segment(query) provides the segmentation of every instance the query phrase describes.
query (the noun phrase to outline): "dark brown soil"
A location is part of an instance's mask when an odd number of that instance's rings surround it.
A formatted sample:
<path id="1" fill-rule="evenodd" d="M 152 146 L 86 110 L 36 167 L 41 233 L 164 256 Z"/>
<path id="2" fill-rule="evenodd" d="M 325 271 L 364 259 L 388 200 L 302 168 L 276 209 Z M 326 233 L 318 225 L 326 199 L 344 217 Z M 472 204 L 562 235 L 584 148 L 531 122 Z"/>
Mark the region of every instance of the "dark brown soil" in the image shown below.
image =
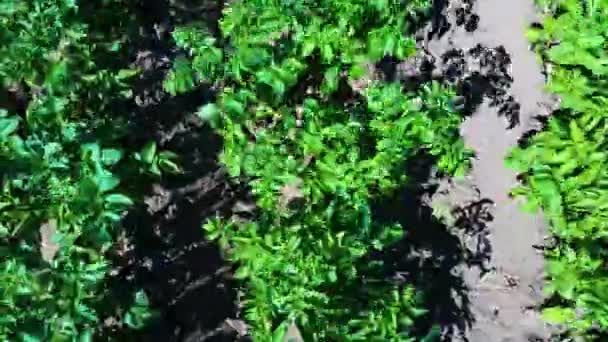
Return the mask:
<path id="1" fill-rule="evenodd" d="M 162 90 L 162 81 L 179 51 L 175 49 L 169 34 L 174 26 L 196 20 L 205 20 L 213 32 L 216 28 L 220 10 L 216 1 L 161 1 L 135 1 L 135 10 L 140 24 L 132 54 L 133 63 L 144 71 L 135 87 L 134 109 L 130 119 L 133 135 L 129 137 L 132 146 L 141 146 L 151 139 L 160 147 L 177 153 L 184 171 L 182 175 L 166 176 L 148 188 L 143 204 L 129 214 L 125 222 L 127 232 L 123 252 L 122 267 L 117 271 L 115 282 L 119 292 L 128 292 L 140 288 L 144 289 L 158 315 L 151 325 L 135 336 L 125 336 L 119 331 L 109 332 L 111 340 L 164 341 L 234 341 L 240 339 L 238 293 L 232 278 L 232 266 L 224 260 L 218 247 L 205 238 L 201 224 L 212 217 L 238 214 L 247 216 L 252 205 L 245 189 L 229 180 L 217 162 L 222 146 L 221 140 L 193 114 L 199 107 L 213 98 L 214 90 L 205 87 L 184 95 L 171 97 Z"/>

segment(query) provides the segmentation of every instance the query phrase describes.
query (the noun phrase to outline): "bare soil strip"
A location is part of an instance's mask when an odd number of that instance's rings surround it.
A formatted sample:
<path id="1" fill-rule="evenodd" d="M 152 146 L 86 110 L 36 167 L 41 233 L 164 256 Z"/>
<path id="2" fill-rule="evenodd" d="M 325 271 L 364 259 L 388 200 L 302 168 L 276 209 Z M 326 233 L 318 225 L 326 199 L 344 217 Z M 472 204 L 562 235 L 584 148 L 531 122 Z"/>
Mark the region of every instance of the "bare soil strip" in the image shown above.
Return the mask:
<path id="1" fill-rule="evenodd" d="M 535 18 L 535 9 L 532 0 L 483 0 L 471 5 L 452 2 L 445 11 L 449 29 L 443 35 L 428 42 L 428 49 L 433 56 L 444 56 L 450 51 L 465 60 L 466 67 L 460 72 L 472 80 L 468 96 L 483 98 L 462 127 L 462 133 L 468 146 L 475 150 L 476 155 L 471 172 L 465 181 L 444 184 L 445 190 L 433 196 L 435 203 L 447 200 L 454 208 L 477 203 L 490 203 L 482 208 L 491 219 L 478 230 L 465 229 L 460 234 L 463 245 L 477 253 L 478 262 L 464 262 L 459 269 L 467 289 L 467 297 L 462 301 L 471 317 L 457 327 L 443 327 L 446 338 L 453 341 L 496 342 L 544 341 L 549 339 L 550 329 L 540 318 L 537 307 L 542 301 L 543 267 L 543 252 L 533 247 L 543 245 L 546 227 L 541 216 L 523 213 L 516 202 L 508 196 L 509 191 L 517 182 L 515 173 L 504 167 L 504 159 L 509 150 L 518 143 L 518 139 L 537 124 L 535 116 L 548 114 L 549 97 L 543 93 L 544 77 L 532 51 L 528 47 L 525 30 Z M 474 54 L 479 46 L 501 65 L 495 65 Z M 505 77 L 500 91 L 483 89 L 501 83 L 500 77 Z M 475 76 L 487 79 L 485 84 L 475 81 Z"/>

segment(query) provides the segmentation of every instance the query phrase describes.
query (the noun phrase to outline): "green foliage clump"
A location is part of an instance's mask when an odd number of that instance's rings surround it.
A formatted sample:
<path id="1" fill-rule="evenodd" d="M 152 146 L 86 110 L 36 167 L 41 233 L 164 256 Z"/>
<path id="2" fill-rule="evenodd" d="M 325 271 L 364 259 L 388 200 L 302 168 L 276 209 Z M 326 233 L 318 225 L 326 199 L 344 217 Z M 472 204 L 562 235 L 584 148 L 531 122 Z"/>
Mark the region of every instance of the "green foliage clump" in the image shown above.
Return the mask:
<path id="1" fill-rule="evenodd" d="M 560 301 L 543 311 L 547 320 L 554 323 L 565 324 L 576 334 L 591 339 L 608 332 L 608 252 L 606 245 L 608 234 L 608 120 L 607 112 L 608 58 L 606 44 L 608 37 L 608 1 L 543 1 L 548 12 L 543 19 L 541 28 L 530 29 L 529 38 L 537 47 L 542 58 L 551 68 L 547 89 L 560 97 L 561 108 L 549 121 L 544 131 L 534 136 L 526 147 L 514 149 L 507 162 L 523 175 L 523 185 L 514 190 L 513 194 L 526 196 L 528 209 L 542 208 L 549 222 L 557 245 L 548 251 L 547 275 L 549 279 L 547 291 Z"/>
<path id="2" fill-rule="evenodd" d="M 121 315 L 123 324 L 137 329 L 149 314 L 144 292 L 136 294 L 133 307 L 107 313 L 108 291 L 104 283 L 112 266 L 106 254 L 115 244 L 119 222 L 127 209 L 133 205 L 133 199 L 127 195 L 118 175 L 119 168 L 130 160 L 117 143 L 122 133 L 120 122 L 112 113 L 115 103 L 129 97 L 128 79 L 136 74 L 136 70 L 100 69 L 98 65 L 102 56 L 119 57 L 120 40 L 98 32 L 96 21 L 87 22 L 79 16 L 79 2 L 74 0 L 36 0 L 20 1 L 2 0 L 0 11 L 0 88 L 18 90 L 27 102 L 23 110 L 3 103 L 0 113 L 0 341 L 90 341 L 102 323 L 102 314 Z M 124 5 L 119 1 L 94 1 L 99 8 L 112 9 L 119 14 Z"/>
<path id="3" fill-rule="evenodd" d="M 424 154 L 436 157 L 439 169 L 450 174 L 464 174 L 470 152 L 465 149 L 458 132 L 462 117 L 451 108 L 452 92 L 436 83 L 427 84 L 417 92 L 405 92 L 399 84 L 373 81 L 364 89 L 354 90 L 353 84 L 367 77 L 369 67 L 386 56 L 405 58 L 415 53 L 415 40 L 405 34 L 430 5 L 427 1 L 358 0 L 252 1 L 232 1 L 224 11 L 220 22 L 221 36 L 216 38 L 197 26 L 179 28 L 173 33 L 176 43 L 189 53 L 190 63 L 185 58 L 178 60 L 164 87 L 171 93 L 185 92 L 202 83 L 212 84 L 222 88 L 216 101 L 202 107 L 198 114 L 225 139 L 221 161 L 234 179 L 247 179 L 259 207 L 257 218 L 252 222 L 235 219 L 210 221 L 204 227 L 209 237 L 219 241 L 229 259 L 240 265 L 235 275 L 246 285 L 246 318 L 255 341 L 281 341 L 288 325 L 296 324 L 306 341 L 413 341 L 408 335 L 408 327 L 423 313 L 410 286 L 389 283 L 382 274 L 381 263 L 369 259 L 370 254 L 388 247 L 402 236 L 402 226 L 377 223 L 372 217 L 370 203 L 391 194 L 408 180 L 403 168 L 409 161 Z"/>

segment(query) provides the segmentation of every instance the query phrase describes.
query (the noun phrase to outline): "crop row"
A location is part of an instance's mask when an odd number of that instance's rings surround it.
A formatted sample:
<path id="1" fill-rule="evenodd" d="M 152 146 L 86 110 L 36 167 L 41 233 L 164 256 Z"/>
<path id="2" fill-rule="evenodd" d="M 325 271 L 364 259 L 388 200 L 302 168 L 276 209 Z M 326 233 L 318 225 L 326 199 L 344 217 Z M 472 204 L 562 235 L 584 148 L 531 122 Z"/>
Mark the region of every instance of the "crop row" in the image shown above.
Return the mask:
<path id="1" fill-rule="evenodd" d="M 543 131 L 534 136 L 524 147 L 515 149 L 507 163 L 522 174 L 524 184 L 512 192 L 527 198 L 527 208 L 533 210 L 541 208 L 547 218 L 554 241 L 546 253 L 548 282 L 546 289 L 551 298 L 543 314 L 548 321 L 566 326 L 571 333 L 590 340 L 606 338 L 608 330 L 608 251 L 607 247 L 608 223 L 608 95 L 606 91 L 608 83 L 608 1 L 594 1 L 547 0 L 539 2 L 544 10 L 542 25 L 529 30 L 529 37 L 549 71 L 547 89 L 560 97 L 560 109 L 553 114 Z"/>
<path id="2" fill-rule="evenodd" d="M 138 71 L 120 67 L 116 62 L 124 58 L 125 46 L 128 42 L 125 25 L 128 16 L 122 1 L 94 1 L 83 3 L 71 0 L 40 0 L 18 1 L 5 0 L 0 3 L 0 78 L 3 97 L 0 106 L 0 341 L 91 341 L 107 319 L 113 319 L 115 327 L 140 328 L 150 315 L 145 294 L 139 291 L 131 298 L 117 298 L 107 284 L 112 266 L 110 254 L 116 251 L 121 219 L 138 195 L 128 185 L 136 179 L 150 179 L 157 170 L 158 156 L 152 143 L 141 152 L 123 148 L 121 142 L 126 133 L 127 123 L 120 114 L 131 94 L 129 81 Z"/>

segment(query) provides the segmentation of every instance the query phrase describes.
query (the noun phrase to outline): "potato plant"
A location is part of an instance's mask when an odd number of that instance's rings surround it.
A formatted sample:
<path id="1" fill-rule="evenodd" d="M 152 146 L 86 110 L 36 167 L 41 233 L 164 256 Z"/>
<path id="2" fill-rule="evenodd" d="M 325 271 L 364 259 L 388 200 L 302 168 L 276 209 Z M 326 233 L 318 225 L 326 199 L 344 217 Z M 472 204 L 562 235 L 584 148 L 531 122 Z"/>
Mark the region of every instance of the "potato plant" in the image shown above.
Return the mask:
<path id="1" fill-rule="evenodd" d="M 238 265 L 235 276 L 242 281 L 245 294 L 245 317 L 255 341 L 282 341 L 288 326 L 297 326 L 305 341 L 414 341 L 407 333 L 415 318 L 425 313 L 419 306 L 415 289 L 406 284 L 392 284 L 382 273 L 382 264 L 369 258 L 370 254 L 388 248 L 403 235 L 403 227 L 377 223 L 369 207 L 372 201 L 389 196 L 409 181 L 404 167 L 410 161 L 424 154 L 435 156 L 438 169 L 448 174 L 464 174 L 470 154 L 461 141 L 458 129 L 463 117 L 452 108 L 453 91 L 436 83 L 425 84 L 419 91 L 405 92 L 400 84 L 371 79 L 370 66 L 387 57 L 402 59 L 415 54 L 415 41 L 409 34 L 431 4 L 427 1 L 357 0 L 314 0 L 296 1 L 239 0 L 228 3 L 220 22 L 221 33 L 216 37 L 197 25 L 177 28 L 172 34 L 176 42 L 188 55 L 177 60 L 165 83 L 166 90 L 177 95 L 201 85 L 212 85 L 220 89 L 215 101 L 200 108 L 198 114 L 223 137 L 224 145 L 220 160 L 235 180 L 247 182 L 256 199 L 258 209 L 255 220 L 215 219 L 203 225 L 208 237 L 219 241 L 227 257 Z M 361 82 L 367 86 L 356 87 Z"/>
<path id="2" fill-rule="evenodd" d="M 112 266 L 105 254 L 113 247 L 123 214 L 133 203 L 133 196 L 126 193 L 117 170 L 126 163 L 138 163 L 118 144 L 123 124 L 113 112 L 115 103 L 129 97 L 128 81 L 137 71 L 127 69 L 101 68 L 101 57 L 119 58 L 125 31 L 113 36 L 104 30 L 120 22 L 109 18 L 82 18 L 79 6 L 97 6 L 98 15 L 111 9 L 114 19 L 121 17 L 124 7 L 122 1 L 96 1 L 83 3 L 73 0 L 2 0 L 0 6 L 0 86 L 19 100 L 0 103 L 0 341 L 89 341 L 93 339 L 108 311 L 109 291 L 104 285 Z M 150 314 L 144 292 L 138 292 L 133 299 L 133 305 L 110 312 L 123 325 L 138 329 Z"/>
<path id="3" fill-rule="evenodd" d="M 542 27 L 529 29 L 529 38 L 536 47 L 542 60 L 551 68 L 547 89 L 560 97 L 560 109 L 550 119 L 546 128 L 531 139 L 525 147 L 515 149 L 508 160 L 509 164 L 523 175 L 523 185 L 513 190 L 514 194 L 527 198 L 527 209 L 543 209 L 557 243 L 546 254 L 548 260 L 547 271 L 548 283 L 546 289 L 556 299 L 543 313 L 548 322 L 566 325 L 572 333 L 588 340 L 599 338 L 608 332 L 608 273 L 606 267 L 608 256 L 606 245 L 608 229 L 608 116 L 606 111 L 608 100 L 606 89 L 608 78 L 608 1 L 596 1 L 546 0 L 541 2 L 545 9 Z"/>

